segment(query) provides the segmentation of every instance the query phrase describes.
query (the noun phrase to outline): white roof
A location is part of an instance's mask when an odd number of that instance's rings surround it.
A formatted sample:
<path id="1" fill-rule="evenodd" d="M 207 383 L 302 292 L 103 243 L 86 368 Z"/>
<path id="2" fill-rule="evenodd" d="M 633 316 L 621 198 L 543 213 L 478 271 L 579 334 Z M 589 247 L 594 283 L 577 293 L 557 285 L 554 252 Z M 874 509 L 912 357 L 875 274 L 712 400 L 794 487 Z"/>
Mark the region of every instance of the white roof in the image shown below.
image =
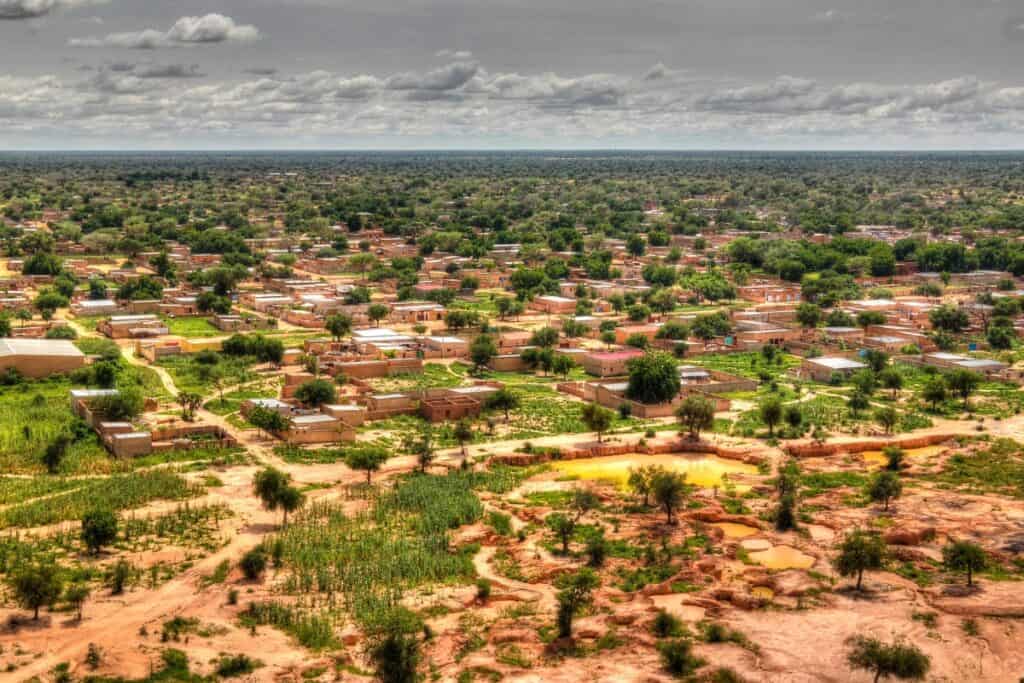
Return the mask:
<path id="1" fill-rule="evenodd" d="M 926 354 L 927 357 L 933 358 L 938 360 L 957 361 L 967 360 L 968 359 L 964 356 L 947 352 L 938 352 L 930 354 Z"/>
<path id="2" fill-rule="evenodd" d="M 335 422 L 337 418 L 321 413 L 322 414 L 304 415 L 291 418 L 294 425 L 307 425 L 311 424 Z"/>
<path id="3" fill-rule="evenodd" d="M 368 340 L 373 339 L 384 339 L 403 336 L 391 329 L 387 328 L 366 328 L 352 331 L 352 336 Z"/>
<path id="4" fill-rule="evenodd" d="M 961 361 L 957 361 L 957 364 L 963 367 L 973 368 L 992 367 L 1005 367 L 1005 364 L 991 359 L 965 359 Z"/>
<path id="5" fill-rule="evenodd" d="M 15 338 L 0 339 L 0 357 L 15 356 L 49 356 L 72 357 L 84 357 L 83 353 L 69 340 L 58 340 Z"/>
<path id="6" fill-rule="evenodd" d="M 866 365 L 854 360 L 842 357 L 820 357 L 807 360 L 809 362 L 833 369 L 837 370 L 854 369 L 859 369 L 867 367 Z"/>

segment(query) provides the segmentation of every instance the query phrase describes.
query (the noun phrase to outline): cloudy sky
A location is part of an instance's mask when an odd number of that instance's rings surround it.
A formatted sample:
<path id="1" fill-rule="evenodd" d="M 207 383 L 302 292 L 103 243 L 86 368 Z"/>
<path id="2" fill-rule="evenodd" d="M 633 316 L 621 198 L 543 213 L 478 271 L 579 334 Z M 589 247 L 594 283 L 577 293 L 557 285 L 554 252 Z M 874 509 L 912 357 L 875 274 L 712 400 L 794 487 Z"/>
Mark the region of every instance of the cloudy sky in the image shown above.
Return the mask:
<path id="1" fill-rule="evenodd" d="M 456 148 L 855 149 L 1024 149 L 1024 0 L 424 0 L 0 0 L 0 149 Z"/>

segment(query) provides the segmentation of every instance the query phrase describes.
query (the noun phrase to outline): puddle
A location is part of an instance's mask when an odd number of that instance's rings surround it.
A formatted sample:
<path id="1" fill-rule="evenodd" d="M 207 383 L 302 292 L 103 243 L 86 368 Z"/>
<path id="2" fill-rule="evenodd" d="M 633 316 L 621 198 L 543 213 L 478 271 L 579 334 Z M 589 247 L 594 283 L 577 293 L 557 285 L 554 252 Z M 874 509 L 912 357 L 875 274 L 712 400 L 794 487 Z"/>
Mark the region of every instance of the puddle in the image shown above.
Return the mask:
<path id="1" fill-rule="evenodd" d="M 905 461 L 921 461 L 933 457 L 946 450 L 946 446 L 937 445 L 904 450 L 904 457 Z M 860 454 L 866 464 L 873 468 L 879 468 L 887 466 L 888 460 L 883 451 L 865 451 Z"/>
<path id="2" fill-rule="evenodd" d="M 815 558 L 789 546 L 779 545 L 770 548 L 749 553 L 750 559 L 770 569 L 807 569 L 813 566 L 815 562 Z"/>
<path id="3" fill-rule="evenodd" d="M 724 522 L 722 523 L 713 523 L 712 526 L 722 529 L 724 533 L 725 538 L 745 538 L 757 534 L 760 530 L 754 527 L 736 523 Z"/>
<path id="4" fill-rule="evenodd" d="M 564 461 L 552 463 L 554 468 L 563 474 L 585 480 L 595 480 L 610 481 L 625 490 L 630 469 L 646 465 L 659 465 L 669 470 L 685 474 L 687 483 L 704 488 L 723 486 L 723 477 L 733 474 L 757 474 L 758 470 L 755 466 L 707 454 L 628 454 L 619 456 L 610 456 Z M 749 486 L 736 485 L 736 490 L 741 491 L 749 490 Z"/>

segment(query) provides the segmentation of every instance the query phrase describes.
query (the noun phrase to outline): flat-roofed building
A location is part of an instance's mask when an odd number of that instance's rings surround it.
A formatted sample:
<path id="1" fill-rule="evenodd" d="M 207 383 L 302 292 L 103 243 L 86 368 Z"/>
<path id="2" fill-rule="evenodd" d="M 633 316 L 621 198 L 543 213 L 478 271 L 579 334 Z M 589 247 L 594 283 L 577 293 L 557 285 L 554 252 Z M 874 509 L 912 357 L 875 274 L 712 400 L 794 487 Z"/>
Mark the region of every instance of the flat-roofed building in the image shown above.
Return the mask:
<path id="1" fill-rule="evenodd" d="M 853 359 L 839 356 L 825 356 L 821 357 L 804 359 L 799 370 L 799 376 L 822 382 L 828 382 L 836 375 L 846 377 L 860 370 L 867 368 L 866 364 Z"/>
<path id="2" fill-rule="evenodd" d="M 0 342 L 0 370 L 15 369 L 23 376 L 33 378 L 46 377 L 56 373 L 66 373 L 83 366 L 85 362 L 85 356 L 71 341 L 21 338 L 2 338 Z"/>

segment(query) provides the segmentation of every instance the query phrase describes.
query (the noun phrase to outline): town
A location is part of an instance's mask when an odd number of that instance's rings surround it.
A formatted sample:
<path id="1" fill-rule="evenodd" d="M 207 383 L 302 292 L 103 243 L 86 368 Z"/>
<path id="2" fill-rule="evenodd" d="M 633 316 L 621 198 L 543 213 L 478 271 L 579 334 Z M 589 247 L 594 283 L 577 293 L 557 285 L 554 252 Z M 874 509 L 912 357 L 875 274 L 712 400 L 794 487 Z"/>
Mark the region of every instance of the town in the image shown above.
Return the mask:
<path id="1" fill-rule="evenodd" d="M 67 165 L 0 160 L 0 208 L 5 254 L 0 260 L 0 467 L 0 576 L 7 586 L 0 612 L 0 667 L 18 680 L 325 680 L 635 680 L 768 681 L 906 679 L 1012 681 L 1024 674 L 1024 348 L 1024 190 L 1014 157 L 977 157 L 959 166 L 934 158 L 770 156 L 756 169 L 737 157 L 710 164 L 697 154 L 562 161 L 524 153 L 489 158 L 301 155 L 212 159 L 84 156 Z"/>

